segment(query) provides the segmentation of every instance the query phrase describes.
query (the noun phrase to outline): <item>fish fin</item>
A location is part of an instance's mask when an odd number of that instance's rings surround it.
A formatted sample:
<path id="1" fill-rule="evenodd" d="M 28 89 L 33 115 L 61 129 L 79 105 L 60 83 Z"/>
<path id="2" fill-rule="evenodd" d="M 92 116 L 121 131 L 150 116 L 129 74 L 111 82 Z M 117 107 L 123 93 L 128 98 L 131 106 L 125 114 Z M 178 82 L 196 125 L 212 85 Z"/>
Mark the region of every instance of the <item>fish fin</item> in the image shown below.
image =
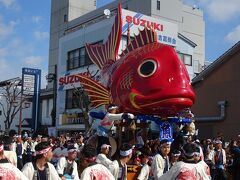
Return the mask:
<path id="1" fill-rule="evenodd" d="M 77 76 L 79 78 L 80 82 L 80 83 L 83 87 L 83 89 L 87 92 L 93 107 L 95 108 L 100 106 L 102 105 L 106 105 L 112 103 L 112 99 L 110 93 L 107 89 L 107 88 L 102 85 L 98 82 L 85 75 L 74 75 Z"/>
<path id="2" fill-rule="evenodd" d="M 122 30 L 122 17 L 121 19 L 122 13 L 121 5 L 119 2 L 118 7 L 118 12 L 115 18 L 114 24 L 113 24 L 111 32 L 108 37 L 107 41 L 104 44 L 100 45 L 98 44 L 94 45 L 86 44 L 86 49 L 89 56 L 93 63 L 97 65 L 100 68 L 98 69 L 102 69 L 106 63 L 110 60 L 114 63 L 117 59 L 118 55 L 118 51 L 120 43 Z"/>
<path id="3" fill-rule="evenodd" d="M 150 43 L 157 42 L 157 35 L 155 30 L 151 28 L 152 29 L 150 29 L 146 27 L 141 31 L 138 32 L 140 33 L 136 36 L 134 38 L 129 44 L 130 45 L 127 45 L 126 49 L 122 52 L 121 57 L 125 55 L 133 50 L 143 46 Z"/>

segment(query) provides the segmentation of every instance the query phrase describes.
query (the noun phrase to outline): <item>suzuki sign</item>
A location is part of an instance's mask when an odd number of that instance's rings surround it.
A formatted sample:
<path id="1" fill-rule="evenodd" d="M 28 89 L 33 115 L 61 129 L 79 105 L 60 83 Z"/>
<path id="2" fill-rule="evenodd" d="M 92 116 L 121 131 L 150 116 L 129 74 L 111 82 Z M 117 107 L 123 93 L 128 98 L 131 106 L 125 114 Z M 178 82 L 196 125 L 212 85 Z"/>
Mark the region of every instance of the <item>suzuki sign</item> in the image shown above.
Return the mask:
<path id="1" fill-rule="evenodd" d="M 158 41 L 164 44 L 167 44 L 172 46 L 176 46 L 177 44 L 178 31 L 178 27 L 177 24 L 172 23 L 159 19 L 150 17 L 143 14 L 130 11 L 123 9 L 122 10 L 122 22 L 123 20 L 122 34 L 123 34 L 127 35 L 128 29 L 129 28 L 130 35 L 133 36 L 138 34 L 139 30 L 143 30 L 145 28 L 143 27 L 152 28 L 156 31 Z"/>

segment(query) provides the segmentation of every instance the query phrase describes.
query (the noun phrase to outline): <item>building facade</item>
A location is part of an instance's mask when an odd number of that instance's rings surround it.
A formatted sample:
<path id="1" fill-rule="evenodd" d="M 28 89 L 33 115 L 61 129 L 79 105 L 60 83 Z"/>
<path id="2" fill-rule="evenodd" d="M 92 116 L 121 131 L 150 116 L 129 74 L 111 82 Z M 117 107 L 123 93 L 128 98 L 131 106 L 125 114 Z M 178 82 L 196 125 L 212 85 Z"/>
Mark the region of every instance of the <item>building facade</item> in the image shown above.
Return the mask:
<path id="1" fill-rule="evenodd" d="M 80 14 L 75 14 L 75 19 L 69 19 L 64 22 L 66 16 L 69 16 L 67 11 L 63 13 L 61 6 L 68 6 L 65 3 L 56 5 L 57 1 L 52 0 L 51 26 L 49 60 L 49 73 L 53 73 L 57 75 L 56 82 L 57 80 L 56 117 L 56 126 L 58 130 L 84 130 L 82 112 L 75 101 L 76 97 L 76 91 L 80 85 L 74 77 L 75 74 L 90 72 L 95 73 L 97 70 L 96 66 L 92 64 L 87 55 L 85 49 L 85 44 L 90 43 L 94 44 L 99 43 L 104 43 L 110 32 L 117 9 L 117 0 L 107 5 L 76 18 Z M 122 38 L 119 51 L 120 55 L 127 43 L 127 31 L 129 30 L 131 37 L 138 33 L 138 29 L 142 29 L 144 25 L 153 24 L 157 30 L 158 41 L 173 46 L 178 53 L 181 60 L 185 63 L 191 79 L 200 72 L 201 68 L 204 64 L 205 48 L 204 42 L 205 36 L 203 15 L 202 11 L 185 5 L 179 0 L 170 1 L 164 0 L 152 0 L 148 1 L 138 0 L 122 0 L 123 16 Z M 93 1 L 89 1 L 89 11 L 96 8 Z M 109 10 L 110 14 L 104 14 L 105 8 Z"/>
<path id="2" fill-rule="evenodd" d="M 195 115 L 196 121 L 196 125 L 199 130 L 199 138 L 211 138 L 216 137 L 218 133 L 222 133 L 227 141 L 236 138 L 240 131 L 239 111 L 240 103 L 240 94 L 239 96 L 240 88 L 240 72 L 238 68 L 240 65 L 240 41 L 222 55 L 205 69 L 196 77 L 193 80 L 192 84 L 196 94 L 196 101 L 192 108 L 192 110 Z"/>

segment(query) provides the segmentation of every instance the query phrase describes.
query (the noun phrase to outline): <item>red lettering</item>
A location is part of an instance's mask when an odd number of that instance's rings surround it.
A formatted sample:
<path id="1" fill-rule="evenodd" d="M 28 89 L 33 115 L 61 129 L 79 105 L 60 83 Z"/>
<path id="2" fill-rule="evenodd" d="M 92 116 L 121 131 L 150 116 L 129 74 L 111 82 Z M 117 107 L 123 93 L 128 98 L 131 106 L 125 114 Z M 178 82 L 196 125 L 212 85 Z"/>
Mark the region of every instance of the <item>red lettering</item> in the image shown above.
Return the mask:
<path id="1" fill-rule="evenodd" d="M 66 76 L 65 84 L 66 86 L 69 82 L 69 76 Z"/>
<path id="2" fill-rule="evenodd" d="M 160 24 L 154 23 L 153 28 L 159 30 L 157 31 L 162 31 L 162 25 Z"/>
<path id="3" fill-rule="evenodd" d="M 89 72 L 81 72 L 83 73 L 79 73 L 75 75 L 76 74 L 66 76 L 64 77 L 60 77 L 59 80 L 59 86 L 68 85 L 66 84 L 71 84 L 75 83 L 80 82 L 80 77 L 76 76 L 78 75 L 87 76 L 91 78 L 91 76 Z"/>
<path id="4" fill-rule="evenodd" d="M 132 23 L 132 17 L 130 16 L 126 16 L 126 22 L 128 23 Z"/>
<path id="5" fill-rule="evenodd" d="M 163 31 L 163 25 L 161 24 L 155 23 L 157 22 L 152 22 L 147 20 L 134 17 L 128 15 L 127 17 L 126 15 L 126 22 L 128 23 L 132 23 L 136 25 L 144 26 L 144 27 L 146 26 L 148 28 L 152 28 L 159 31 Z"/>
<path id="6" fill-rule="evenodd" d="M 139 19 L 135 17 L 133 17 L 133 22 L 135 25 L 139 25 L 140 23 L 140 19 Z"/>
<path id="7" fill-rule="evenodd" d="M 141 26 L 145 26 L 145 24 L 146 20 L 141 19 L 141 23 L 140 24 Z"/>
<path id="8" fill-rule="evenodd" d="M 148 28 L 152 28 L 153 26 L 153 22 L 147 21 L 147 26 Z"/>
<path id="9" fill-rule="evenodd" d="M 80 78 L 78 76 L 74 76 L 74 80 L 75 84 L 76 82 L 80 82 Z"/>
<path id="10" fill-rule="evenodd" d="M 60 86 L 65 84 L 65 77 L 61 77 L 59 80 L 59 84 Z"/>
<path id="11" fill-rule="evenodd" d="M 74 79 L 75 75 L 70 75 L 69 79 L 70 77 L 70 82 L 68 83 L 72 83 L 70 84 L 74 83 Z"/>

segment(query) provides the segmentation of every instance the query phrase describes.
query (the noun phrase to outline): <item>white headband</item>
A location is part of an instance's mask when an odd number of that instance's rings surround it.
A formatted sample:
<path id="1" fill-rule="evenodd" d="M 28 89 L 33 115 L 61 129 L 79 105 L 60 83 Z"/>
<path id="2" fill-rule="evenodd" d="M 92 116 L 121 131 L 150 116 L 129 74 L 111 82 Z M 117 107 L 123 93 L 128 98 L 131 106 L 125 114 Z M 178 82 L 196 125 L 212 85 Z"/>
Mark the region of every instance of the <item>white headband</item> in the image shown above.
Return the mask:
<path id="1" fill-rule="evenodd" d="M 196 156 L 200 156 L 200 153 L 198 152 L 186 153 L 184 149 L 183 150 L 184 155 L 188 156 L 189 157 Z"/>
<path id="2" fill-rule="evenodd" d="M 70 149 L 69 148 L 68 153 L 77 152 L 79 151 L 76 149 Z"/>
<path id="3" fill-rule="evenodd" d="M 4 145 L 2 145 L 4 144 L 0 145 L 0 152 L 4 150 Z"/>
<path id="4" fill-rule="evenodd" d="M 52 147 L 48 147 L 40 151 L 36 151 L 36 155 L 44 154 L 48 152 Z"/>
<path id="5" fill-rule="evenodd" d="M 177 154 L 172 153 L 173 156 L 180 156 L 182 154 L 180 153 L 175 153 Z"/>
<path id="6" fill-rule="evenodd" d="M 126 151 L 120 151 L 120 155 L 123 156 L 127 156 L 131 154 L 132 154 L 132 149 L 130 149 Z"/>
<path id="7" fill-rule="evenodd" d="M 107 109 L 110 110 L 117 109 L 119 107 L 117 106 L 112 106 Z"/>
<path id="8" fill-rule="evenodd" d="M 160 145 L 161 148 L 165 146 L 166 145 L 171 145 L 171 142 L 166 142 Z"/>

